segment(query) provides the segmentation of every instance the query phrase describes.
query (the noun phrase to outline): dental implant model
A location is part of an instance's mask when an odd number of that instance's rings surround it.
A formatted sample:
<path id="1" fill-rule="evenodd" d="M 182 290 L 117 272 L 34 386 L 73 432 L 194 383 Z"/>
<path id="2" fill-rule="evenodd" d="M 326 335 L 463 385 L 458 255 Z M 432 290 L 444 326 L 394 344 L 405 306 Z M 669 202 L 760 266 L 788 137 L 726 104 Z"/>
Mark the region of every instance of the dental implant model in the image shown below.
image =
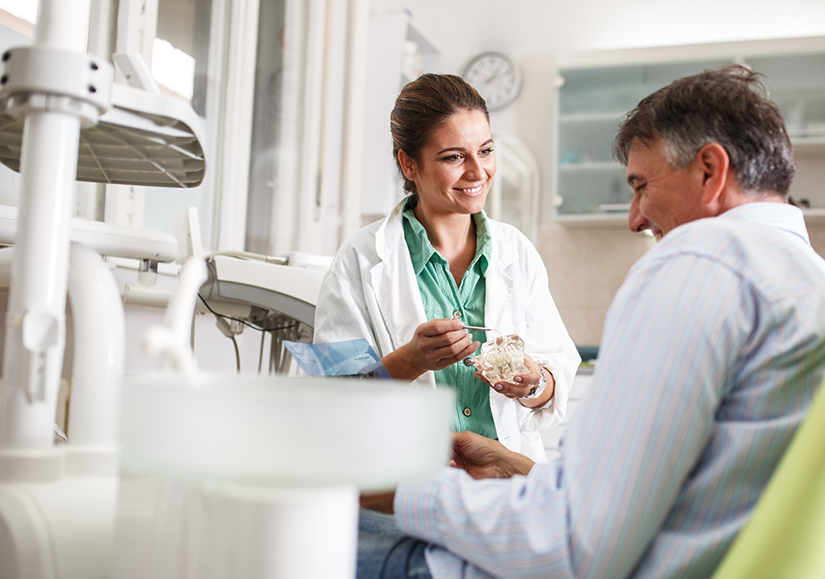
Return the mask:
<path id="1" fill-rule="evenodd" d="M 481 347 L 479 355 L 471 358 L 465 358 L 464 363 L 468 366 L 472 365 L 492 384 L 499 382 L 511 382 L 515 376 L 530 373 L 524 363 L 523 348 L 524 342 L 516 333 L 505 336 L 501 336 L 484 343 Z"/>

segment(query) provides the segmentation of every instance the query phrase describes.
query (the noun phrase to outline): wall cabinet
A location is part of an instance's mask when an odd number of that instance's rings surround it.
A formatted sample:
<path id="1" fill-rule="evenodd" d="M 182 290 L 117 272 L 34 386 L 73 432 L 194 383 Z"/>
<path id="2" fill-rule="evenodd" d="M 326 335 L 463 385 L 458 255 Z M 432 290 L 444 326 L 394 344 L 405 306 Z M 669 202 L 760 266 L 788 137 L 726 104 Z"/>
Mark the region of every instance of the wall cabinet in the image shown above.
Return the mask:
<path id="1" fill-rule="evenodd" d="M 644 97 L 678 78 L 735 62 L 743 63 L 763 75 L 771 97 L 781 109 L 795 150 L 798 172 L 790 193 L 793 199 L 812 208 L 807 214 L 825 217 L 825 123 L 825 37 L 680 47 L 572 55 L 559 58 L 556 128 L 555 196 L 557 200 L 556 217 L 561 223 L 625 222 L 627 210 L 634 194 L 626 182 L 624 167 L 612 159 L 612 142 L 621 119 Z"/>
<path id="2" fill-rule="evenodd" d="M 361 204 L 362 222 L 366 224 L 388 214 L 404 195 L 401 182 L 392 153 L 392 143 L 390 133 L 390 114 L 394 106 L 396 98 L 403 86 L 424 72 L 434 72 L 439 68 L 440 52 L 405 10 L 370 14 L 367 71 L 367 89 L 365 103 L 364 144 L 363 151 Z"/>

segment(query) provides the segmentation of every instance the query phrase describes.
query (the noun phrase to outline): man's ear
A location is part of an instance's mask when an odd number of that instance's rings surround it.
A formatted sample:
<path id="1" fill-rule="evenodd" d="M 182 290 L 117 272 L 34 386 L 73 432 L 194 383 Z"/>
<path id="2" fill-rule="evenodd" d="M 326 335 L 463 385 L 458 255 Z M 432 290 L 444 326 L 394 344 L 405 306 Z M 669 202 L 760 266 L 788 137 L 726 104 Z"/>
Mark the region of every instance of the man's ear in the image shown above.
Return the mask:
<path id="1" fill-rule="evenodd" d="M 403 172 L 405 177 L 410 181 L 414 181 L 416 174 L 416 165 L 415 160 L 406 154 L 403 150 L 399 150 L 398 155 L 398 159 Z"/>
<path id="2" fill-rule="evenodd" d="M 697 169 L 701 172 L 702 201 L 707 205 L 713 205 L 718 203 L 728 183 L 730 159 L 726 150 L 719 143 L 710 143 L 701 147 L 696 156 Z"/>

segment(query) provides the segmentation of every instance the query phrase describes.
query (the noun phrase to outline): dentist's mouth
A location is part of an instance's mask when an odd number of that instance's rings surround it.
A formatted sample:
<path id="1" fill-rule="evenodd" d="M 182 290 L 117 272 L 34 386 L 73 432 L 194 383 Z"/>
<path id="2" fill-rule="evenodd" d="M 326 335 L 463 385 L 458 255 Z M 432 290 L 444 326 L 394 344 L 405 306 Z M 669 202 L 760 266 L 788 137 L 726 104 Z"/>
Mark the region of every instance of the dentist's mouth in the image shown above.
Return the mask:
<path id="1" fill-rule="evenodd" d="M 473 188 L 455 188 L 459 191 L 463 193 L 473 195 L 471 194 L 476 194 L 481 192 L 483 188 L 483 184 Z"/>

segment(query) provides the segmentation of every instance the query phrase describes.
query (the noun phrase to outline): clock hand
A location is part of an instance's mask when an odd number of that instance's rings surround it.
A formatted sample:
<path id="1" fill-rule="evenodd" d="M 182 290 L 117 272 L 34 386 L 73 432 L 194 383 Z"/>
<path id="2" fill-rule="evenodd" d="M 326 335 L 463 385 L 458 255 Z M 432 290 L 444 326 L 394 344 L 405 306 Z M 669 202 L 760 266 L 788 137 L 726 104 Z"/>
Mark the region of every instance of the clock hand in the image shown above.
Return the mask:
<path id="1" fill-rule="evenodd" d="M 484 84 L 490 84 L 499 74 L 502 70 L 501 66 L 499 65 L 494 70 L 492 74 L 485 80 Z"/>

